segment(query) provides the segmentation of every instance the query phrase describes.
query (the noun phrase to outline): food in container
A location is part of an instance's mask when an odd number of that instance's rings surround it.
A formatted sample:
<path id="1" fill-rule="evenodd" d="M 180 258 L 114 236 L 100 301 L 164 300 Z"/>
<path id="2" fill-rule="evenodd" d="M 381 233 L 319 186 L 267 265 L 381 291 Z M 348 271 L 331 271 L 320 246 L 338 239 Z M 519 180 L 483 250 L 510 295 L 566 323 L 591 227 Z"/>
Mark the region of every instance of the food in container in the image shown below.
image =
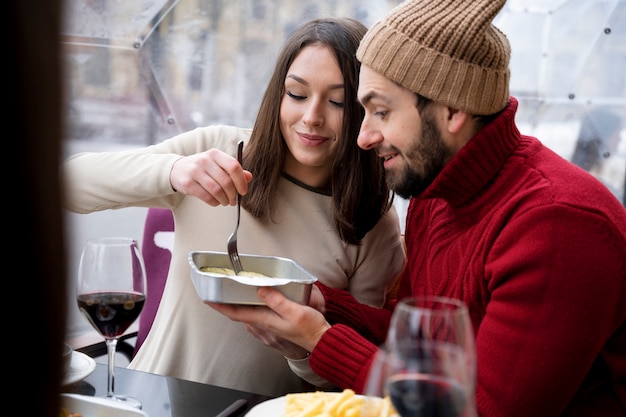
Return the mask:
<path id="1" fill-rule="evenodd" d="M 211 267 L 205 266 L 199 268 L 201 272 L 206 272 L 230 276 L 234 276 L 236 275 L 241 276 L 254 277 L 267 278 L 271 278 L 266 275 L 255 272 L 249 271 L 241 271 L 237 275 L 232 268 L 216 267 Z"/>
<path id="2" fill-rule="evenodd" d="M 263 305 L 256 293 L 257 289 L 262 286 L 271 286 L 282 292 L 288 298 L 302 304 L 308 304 L 312 285 L 317 279 L 296 262 L 290 259 L 280 257 L 243 254 L 239 255 L 246 274 L 235 275 L 228 254 L 224 252 L 200 251 L 191 251 L 188 256 L 191 272 L 191 277 L 198 294 L 203 301 L 207 301 L 234 304 L 242 304 Z"/>

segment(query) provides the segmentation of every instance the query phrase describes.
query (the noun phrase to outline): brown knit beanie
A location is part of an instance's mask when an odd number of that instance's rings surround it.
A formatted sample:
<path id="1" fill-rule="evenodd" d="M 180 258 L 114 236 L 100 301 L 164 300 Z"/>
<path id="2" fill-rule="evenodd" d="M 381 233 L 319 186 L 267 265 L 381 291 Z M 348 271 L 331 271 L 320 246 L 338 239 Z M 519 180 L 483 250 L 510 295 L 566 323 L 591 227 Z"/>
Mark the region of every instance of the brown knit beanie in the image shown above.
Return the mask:
<path id="1" fill-rule="evenodd" d="M 505 35 L 490 22 L 504 6 L 505 0 L 414 0 L 401 3 L 370 28 L 361 42 L 356 57 L 364 64 L 404 87 L 437 102 L 478 115 L 494 114 L 504 108 L 509 98 L 509 77 L 510 45 Z"/>

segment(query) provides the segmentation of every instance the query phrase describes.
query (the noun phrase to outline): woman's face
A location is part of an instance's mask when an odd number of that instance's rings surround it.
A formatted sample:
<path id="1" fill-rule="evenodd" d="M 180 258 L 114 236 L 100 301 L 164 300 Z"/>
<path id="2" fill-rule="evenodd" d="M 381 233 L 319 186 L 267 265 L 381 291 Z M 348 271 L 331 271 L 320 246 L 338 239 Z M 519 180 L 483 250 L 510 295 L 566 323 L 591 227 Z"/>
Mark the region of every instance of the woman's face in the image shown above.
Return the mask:
<path id="1" fill-rule="evenodd" d="M 285 80 L 285 93 L 281 100 L 280 113 L 281 131 L 289 151 L 286 156 L 284 172 L 310 186 L 322 188 L 328 187 L 333 163 L 336 156 L 341 135 L 344 110 L 345 92 L 342 73 L 330 48 L 322 45 L 311 45 L 302 49 L 288 70 Z"/>

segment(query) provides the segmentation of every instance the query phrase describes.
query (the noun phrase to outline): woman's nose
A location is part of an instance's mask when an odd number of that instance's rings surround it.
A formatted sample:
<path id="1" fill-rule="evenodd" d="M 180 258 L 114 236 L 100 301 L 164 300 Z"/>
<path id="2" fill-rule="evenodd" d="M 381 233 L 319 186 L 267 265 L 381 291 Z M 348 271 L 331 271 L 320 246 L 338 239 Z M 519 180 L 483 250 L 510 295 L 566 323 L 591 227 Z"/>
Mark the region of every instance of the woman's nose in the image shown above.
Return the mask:
<path id="1" fill-rule="evenodd" d="M 324 117 L 322 107 L 320 102 L 316 100 L 312 100 L 303 116 L 303 120 L 305 124 L 312 126 L 321 126 L 324 122 Z"/>

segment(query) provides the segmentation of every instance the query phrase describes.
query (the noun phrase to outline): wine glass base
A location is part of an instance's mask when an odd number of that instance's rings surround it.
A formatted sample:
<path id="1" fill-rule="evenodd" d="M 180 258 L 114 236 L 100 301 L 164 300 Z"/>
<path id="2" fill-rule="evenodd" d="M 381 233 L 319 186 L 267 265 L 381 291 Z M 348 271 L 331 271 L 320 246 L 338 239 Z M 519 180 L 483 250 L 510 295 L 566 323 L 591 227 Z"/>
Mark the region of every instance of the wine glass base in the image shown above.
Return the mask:
<path id="1" fill-rule="evenodd" d="M 142 403 L 137 399 L 133 397 L 125 395 L 115 395 L 111 396 L 107 396 L 106 398 L 113 401 L 138 409 L 142 409 Z"/>

